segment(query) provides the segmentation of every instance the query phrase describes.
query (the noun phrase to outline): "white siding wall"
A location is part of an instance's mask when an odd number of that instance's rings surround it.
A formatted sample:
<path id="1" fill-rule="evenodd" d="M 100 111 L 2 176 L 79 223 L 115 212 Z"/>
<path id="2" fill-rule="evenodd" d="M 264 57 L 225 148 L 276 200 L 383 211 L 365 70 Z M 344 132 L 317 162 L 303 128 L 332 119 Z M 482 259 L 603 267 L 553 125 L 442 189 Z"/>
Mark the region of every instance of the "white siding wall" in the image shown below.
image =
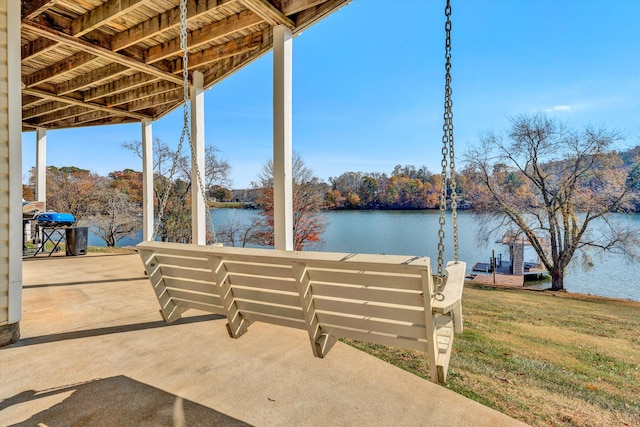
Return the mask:
<path id="1" fill-rule="evenodd" d="M 18 322 L 21 316 L 22 286 L 21 259 L 22 245 L 21 224 L 21 133 L 20 44 L 20 0 L 0 0 L 0 326 Z"/>

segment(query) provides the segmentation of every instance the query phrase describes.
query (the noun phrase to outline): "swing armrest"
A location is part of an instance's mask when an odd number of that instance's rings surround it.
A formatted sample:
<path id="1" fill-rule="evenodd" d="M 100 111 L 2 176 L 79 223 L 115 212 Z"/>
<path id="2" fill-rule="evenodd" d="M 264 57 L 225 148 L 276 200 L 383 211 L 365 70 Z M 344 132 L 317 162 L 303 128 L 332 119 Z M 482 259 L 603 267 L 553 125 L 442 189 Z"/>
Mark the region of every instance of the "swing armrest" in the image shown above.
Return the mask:
<path id="1" fill-rule="evenodd" d="M 453 319 L 456 333 L 461 333 L 463 329 L 462 324 L 462 306 L 461 301 L 464 283 L 466 268 L 466 263 L 459 261 L 458 263 L 450 262 L 447 265 L 447 278 L 446 285 L 442 292 L 444 298 L 440 301 L 434 298 L 432 305 L 433 312 L 444 315 L 450 315 Z"/>

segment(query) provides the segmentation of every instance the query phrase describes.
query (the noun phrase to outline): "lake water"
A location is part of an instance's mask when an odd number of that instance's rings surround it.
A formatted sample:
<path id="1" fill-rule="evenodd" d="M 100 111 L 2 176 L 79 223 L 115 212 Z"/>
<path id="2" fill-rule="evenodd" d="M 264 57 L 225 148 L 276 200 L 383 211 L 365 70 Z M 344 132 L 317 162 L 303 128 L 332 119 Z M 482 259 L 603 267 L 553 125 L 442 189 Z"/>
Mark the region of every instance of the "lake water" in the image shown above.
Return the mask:
<path id="1" fill-rule="evenodd" d="M 432 260 L 432 269 L 436 267 L 437 251 L 438 211 L 328 211 L 323 213 L 326 223 L 326 229 L 322 236 L 323 242 L 308 249 L 315 251 L 374 253 L 429 256 Z M 586 272 L 581 270 L 577 262 L 570 270 L 565 278 L 565 287 L 569 292 L 573 292 L 628 299 L 640 301 L 640 262 L 631 262 L 621 256 L 609 254 L 602 258 L 594 256 L 595 266 Z M 493 249 L 497 257 L 501 252 L 504 259 L 508 259 L 508 251 L 506 247 L 499 244 L 477 241 L 477 217 L 468 212 L 459 212 L 459 258 L 467 262 L 468 272 L 476 261 L 488 262 Z M 257 212 L 251 210 L 220 209 L 212 211 L 214 224 L 219 226 L 232 219 L 242 222 L 249 221 Z M 445 260 L 453 259 L 453 254 L 450 225 L 448 221 L 446 232 L 446 251 Z M 640 228 L 640 215 L 616 215 L 615 218 L 621 222 L 631 221 Z M 140 234 L 133 238 L 121 240 L 119 246 L 134 245 L 142 239 Z M 94 236 L 90 236 L 89 245 L 103 246 L 104 242 Z M 535 260 L 535 253 L 529 249 L 525 253 L 525 260 Z"/>

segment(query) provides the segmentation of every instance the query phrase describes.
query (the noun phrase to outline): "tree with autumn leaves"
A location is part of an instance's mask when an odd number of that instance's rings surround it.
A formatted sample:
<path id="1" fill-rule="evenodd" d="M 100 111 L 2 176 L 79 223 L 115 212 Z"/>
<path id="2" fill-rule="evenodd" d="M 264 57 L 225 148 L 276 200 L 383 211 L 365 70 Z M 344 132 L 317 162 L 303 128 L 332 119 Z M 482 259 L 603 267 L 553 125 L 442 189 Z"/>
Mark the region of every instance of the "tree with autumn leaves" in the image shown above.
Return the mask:
<path id="1" fill-rule="evenodd" d="M 48 211 L 71 213 L 79 225 L 87 224 L 97 236 L 104 240 L 107 246 L 115 246 L 119 240 L 132 234 L 141 227 L 140 215 L 140 204 L 142 199 L 141 186 L 142 182 L 141 173 L 130 170 L 113 172 L 107 177 L 92 173 L 88 170 L 72 166 L 65 166 L 61 167 L 49 166 L 47 170 L 47 198 L 46 203 Z M 30 184 L 35 185 L 35 167 L 30 170 Z M 33 192 L 26 194 L 28 200 L 33 197 Z"/>
<path id="2" fill-rule="evenodd" d="M 306 166 L 299 154 L 293 154 L 293 220 L 294 250 L 299 250 L 319 242 L 325 227 L 325 224 L 320 212 L 323 206 L 323 194 L 325 187 L 318 178 L 314 176 L 312 170 Z M 260 191 L 258 203 L 263 209 L 253 222 L 253 236 L 255 243 L 267 246 L 274 246 L 273 179 L 273 161 L 267 161 L 253 186 Z"/>
<path id="3" fill-rule="evenodd" d="M 390 176 L 383 173 L 346 172 L 337 177 L 328 178 L 332 188 L 325 193 L 324 199 L 327 207 L 333 209 L 433 209 L 438 207 L 441 179 L 439 175 L 430 173 L 426 167 L 417 168 L 412 165 L 396 165 Z"/>

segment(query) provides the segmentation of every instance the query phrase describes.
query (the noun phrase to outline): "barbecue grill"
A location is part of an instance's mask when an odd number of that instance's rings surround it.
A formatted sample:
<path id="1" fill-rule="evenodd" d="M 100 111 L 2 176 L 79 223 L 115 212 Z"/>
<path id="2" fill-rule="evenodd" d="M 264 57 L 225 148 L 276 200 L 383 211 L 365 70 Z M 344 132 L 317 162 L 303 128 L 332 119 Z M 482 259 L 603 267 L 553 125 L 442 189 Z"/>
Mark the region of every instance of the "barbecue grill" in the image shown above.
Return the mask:
<path id="1" fill-rule="evenodd" d="M 38 225 L 42 227 L 64 227 L 73 225 L 75 223 L 75 219 L 73 215 L 69 213 L 47 212 L 36 214 L 35 219 Z"/>

